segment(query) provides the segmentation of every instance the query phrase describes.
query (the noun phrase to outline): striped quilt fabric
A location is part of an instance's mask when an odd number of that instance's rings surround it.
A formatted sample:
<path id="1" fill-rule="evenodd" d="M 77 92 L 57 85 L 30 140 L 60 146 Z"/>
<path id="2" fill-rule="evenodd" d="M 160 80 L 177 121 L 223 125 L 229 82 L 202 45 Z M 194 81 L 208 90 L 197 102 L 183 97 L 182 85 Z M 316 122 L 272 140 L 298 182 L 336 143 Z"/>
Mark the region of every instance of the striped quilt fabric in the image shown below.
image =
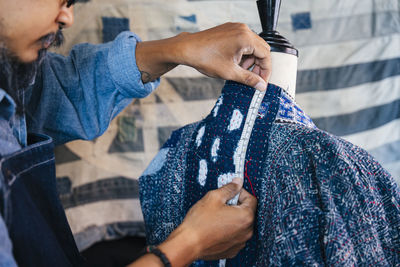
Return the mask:
<path id="1" fill-rule="evenodd" d="M 284 1 L 282 5 L 285 11 L 280 23 L 281 32 L 300 50 L 296 100 L 312 118 L 318 127 L 360 146 L 368 151 L 400 182 L 400 2 L 396 0 L 388 0 L 382 1 L 366 0 L 326 1 L 302 1 L 301 8 L 292 1 Z"/>

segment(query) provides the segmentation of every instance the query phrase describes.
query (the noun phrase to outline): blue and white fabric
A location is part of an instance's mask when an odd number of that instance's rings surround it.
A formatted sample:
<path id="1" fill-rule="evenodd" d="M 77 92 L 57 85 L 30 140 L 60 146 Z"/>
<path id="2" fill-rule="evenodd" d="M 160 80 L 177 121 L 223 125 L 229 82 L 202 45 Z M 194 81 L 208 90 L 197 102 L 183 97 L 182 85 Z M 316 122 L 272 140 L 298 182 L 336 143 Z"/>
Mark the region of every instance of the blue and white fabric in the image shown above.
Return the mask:
<path id="1" fill-rule="evenodd" d="M 270 84 L 268 88 L 251 134 L 245 161 L 244 188 L 258 199 L 257 215 L 254 236 L 236 257 L 227 261 L 227 266 L 366 266 L 372 264 L 379 266 L 393 266 L 400 263 L 400 190 L 393 178 L 368 152 L 338 137 L 318 129 L 296 103 L 280 88 Z M 209 191 L 229 182 L 234 176 L 234 157 L 254 91 L 253 88 L 231 82 L 227 82 L 218 101 L 209 115 L 200 122 L 188 125 L 174 132 L 140 179 L 140 194 L 148 241 L 155 246 L 164 241 L 168 236 L 182 221 L 189 209 Z M 196 261 L 192 266 L 219 266 L 219 262 Z"/>

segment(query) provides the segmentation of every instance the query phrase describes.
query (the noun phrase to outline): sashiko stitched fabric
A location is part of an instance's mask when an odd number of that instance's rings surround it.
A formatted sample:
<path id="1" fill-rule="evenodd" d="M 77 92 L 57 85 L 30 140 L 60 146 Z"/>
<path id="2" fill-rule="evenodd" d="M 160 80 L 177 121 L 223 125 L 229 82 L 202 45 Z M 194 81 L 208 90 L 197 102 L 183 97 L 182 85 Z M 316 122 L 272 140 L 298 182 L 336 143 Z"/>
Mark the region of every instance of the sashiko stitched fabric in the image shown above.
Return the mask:
<path id="1" fill-rule="evenodd" d="M 400 191 L 393 178 L 374 158 L 364 150 L 340 138 L 318 129 L 294 101 L 280 88 L 270 84 L 259 111 L 249 142 L 245 163 L 244 188 L 258 198 L 258 207 L 254 236 L 236 257 L 226 262 L 227 266 L 378 266 L 394 266 L 400 264 Z M 236 151 L 253 94 L 255 89 L 232 82 L 227 82 L 214 108 L 205 119 L 175 131 L 140 178 L 140 196 L 149 244 L 160 244 L 181 223 L 188 210 L 210 190 L 215 189 L 231 181 L 234 176 Z M 219 266 L 219 261 L 196 261 L 192 266 Z"/>

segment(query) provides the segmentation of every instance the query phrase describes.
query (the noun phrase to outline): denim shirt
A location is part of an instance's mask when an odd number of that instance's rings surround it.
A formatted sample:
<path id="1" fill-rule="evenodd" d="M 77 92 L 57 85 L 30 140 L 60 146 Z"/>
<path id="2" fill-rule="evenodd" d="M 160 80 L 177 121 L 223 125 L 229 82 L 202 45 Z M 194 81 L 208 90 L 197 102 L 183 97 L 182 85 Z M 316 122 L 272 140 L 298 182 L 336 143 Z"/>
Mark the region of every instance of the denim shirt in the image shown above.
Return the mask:
<path id="1" fill-rule="evenodd" d="M 23 97 L 26 107 L 26 115 L 17 115 L 15 102 L 4 90 L 0 89 L 0 157 L 16 152 L 27 145 L 27 132 L 47 134 L 52 137 L 56 145 L 78 139 L 90 140 L 99 136 L 106 130 L 112 119 L 136 98 L 142 98 L 151 93 L 158 86 L 159 81 L 143 84 L 141 80 L 141 75 L 136 63 L 135 53 L 136 45 L 140 40 L 135 34 L 128 32 L 123 32 L 112 42 L 100 45 L 84 44 L 76 45 L 67 57 L 51 53 L 45 58 L 34 82 Z M 0 216 L 0 266 L 16 266 L 12 253 L 12 245 L 3 218 Z M 0 189 L 4 188 L 1 184 L 3 180 L 0 172 Z M 0 200 L 2 197 L 2 190 L 0 190 Z"/>

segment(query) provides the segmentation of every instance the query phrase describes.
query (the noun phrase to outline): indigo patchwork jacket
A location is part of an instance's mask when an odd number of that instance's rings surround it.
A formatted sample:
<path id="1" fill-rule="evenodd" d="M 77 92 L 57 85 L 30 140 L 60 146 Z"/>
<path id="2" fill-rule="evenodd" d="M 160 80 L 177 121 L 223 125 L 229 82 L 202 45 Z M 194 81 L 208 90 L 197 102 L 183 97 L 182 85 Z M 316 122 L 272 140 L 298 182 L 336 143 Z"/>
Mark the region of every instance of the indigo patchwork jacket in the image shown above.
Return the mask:
<path id="1" fill-rule="evenodd" d="M 344 140 L 316 128 L 312 121 L 282 89 L 270 84 L 257 115 L 247 150 L 244 167 L 244 188 L 258 198 L 257 216 L 254 235 L 243 250 L 234 258 L 226 261 L 226 266 L 400 266 L 400 191 L 393 178 L 373 157 L 364 150 Z M 202 121 L 188 125 L 174 132 L 140 178 L 140 196 L 149 244 L 160 244 L 182 222 L 188 210 L 210 190 L 215 189 L 227 183 L 234 177 L 236 152 L 254 92 L 252 88 L 232 82 L 227 82 L 212 112 Z M 219 261 L 206 262 L 198 260 L 192 266 L 219 266 Z"/>

